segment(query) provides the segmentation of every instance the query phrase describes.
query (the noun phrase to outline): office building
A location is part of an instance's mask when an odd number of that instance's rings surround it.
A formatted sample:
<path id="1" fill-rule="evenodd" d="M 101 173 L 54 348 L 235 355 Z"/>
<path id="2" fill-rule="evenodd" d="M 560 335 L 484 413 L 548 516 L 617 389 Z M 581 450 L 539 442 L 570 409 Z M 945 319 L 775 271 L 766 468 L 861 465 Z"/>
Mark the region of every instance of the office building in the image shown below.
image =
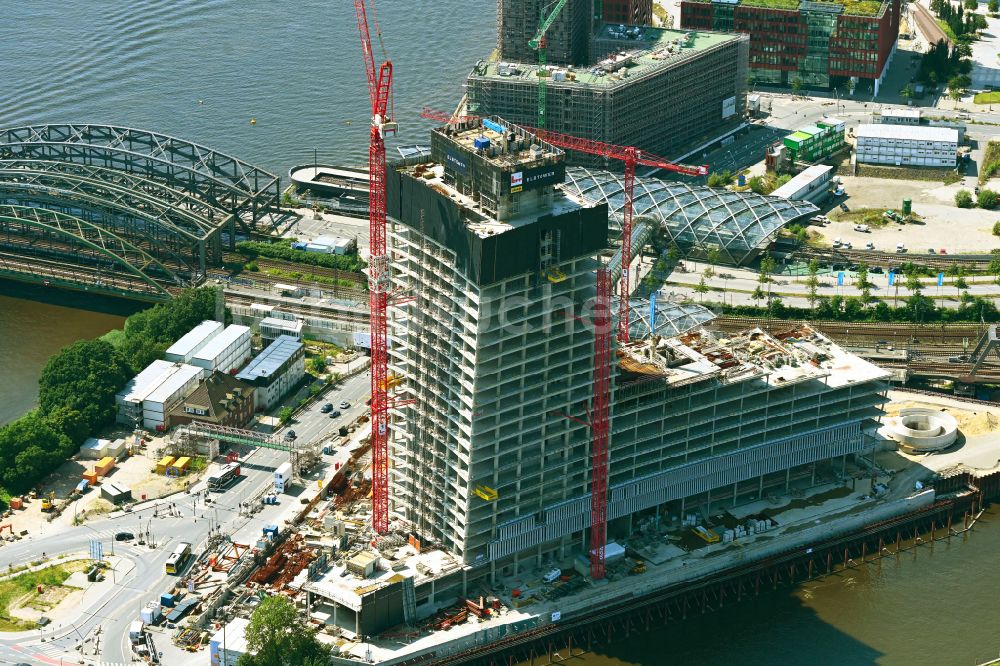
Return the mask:
<path id="1" fill-rule="evenodd" d="M 390 311 L 390 373 L 402 379 L 394 391 L 414 404 L 391 412 L 389 509 L 420 541 L 440 544 L 467 565 L 489 567 L 492 574 L 514 573 L 523 561 L 537 567 L 548 554 L 563 557 L 586 552 L 590 518 L 591 433 L 586 420 L 593 393 L 595 335 L 589 313 L 595 293 L 595 274 L 608 243 L 608 204 L 574 196 L 564 182 L 565 154 L 501 119 L 455 124 L 432 132 L 431 156 L 410 160 L 389 169 L 387 188 L 394 287 L 416 295 L 414 304 Z M 756 499 L 796 481 L 838 478 L 848 457 L 868 447 L 863 431 L 882 411 L 886 373 L 801 324 L 775 336 L 756 329 L 722 336 L 705 327 L 712 314 L 697 306 L 678 307 L 665 301 L 656 304 L 660 313 L 633 319 L 632 342 L 612 349 L 611 425 L 608 499 L 609 539 L 628 535 L 636 518 L 714 510 Z"/>
<path id="2" fill-rule="evenodd" d="M 227 373 L 233 373 L 243 366 L 249 359 L 251 355 L 250 343 L 251 339 L 251 331 L 249 327 L 233 324 L 225 328 L 209 341 L 191 357 L 190 364 L 203 368 L 207 377 L 212 371 L 218 370 Z"/>
<path id="3" fill-rule="evenodd" d="M 856 131 L 856 158 L 858 163 L 891 165 L 898 166 L 921 166 L 954 168 L 956 166 L 959 135 L 958 130 L 945 127 L 913 126 L 885 124 L 860 124 Z"/>
<path id="4" fill-rule="evenodd" d="M 255 388 L 255 405 L 257 409 L 270 409 L 290 390 L 298 384 L 305 375 L 304 360 L 304 346 L 299 340 L 291 336 L 281 335 L 248 364 L 235 378 Z"/>
<path id="5" fill-rule="evenodd" d="M 649 27 L 622 28 L 617 23 L 599 25 L 591 40 L 589 65 L 548 67 L 540 79 L 538 65 L 530 60 L 479 61 L 467 80 L 468 112 L 484 116 L 499 115 L 518 125 L 539 126 L 540 86 L 545 79 L 545 129 L 619 145 L 636 146 L 652 153 L 675 158 L 693 148 L 709 143 L 741 126 L 746 109 L 748 37 L 744 35 L 658 29 Z M 606 167 L 601 158 L 572 153 L 571 163 Z"/>
<path id="6" fill-rule="evenodd" d="M 751 36 L 749 59 L 750 75 L 756 84 L 792 87 L 798 82 L 803 89 L 827 89 L 853 83 L 858 90 L 877 94 L 895 52 L 900 20 L 901 0 L 866 0 L 861 2 L 796 0 L 786 1 L 764 0 L 681 0 L 681 26 L 686 29 L 745 33 Z"/>

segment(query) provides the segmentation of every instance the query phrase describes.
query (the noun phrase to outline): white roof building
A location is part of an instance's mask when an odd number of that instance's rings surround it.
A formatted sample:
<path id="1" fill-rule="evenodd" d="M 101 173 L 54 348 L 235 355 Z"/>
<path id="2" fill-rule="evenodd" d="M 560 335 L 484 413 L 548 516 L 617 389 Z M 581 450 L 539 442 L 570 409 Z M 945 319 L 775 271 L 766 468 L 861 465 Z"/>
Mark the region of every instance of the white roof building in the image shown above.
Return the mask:
<path id="1" fill-rule="evenodd" d="M 223 323 L 207 319 L 184 335 L 166 350 L 165 360 L 186 363 L 224 329 Z"/>
<path id="2" fill-rule="evenodd" d="M 856 131 L 856 138 L 861 139 L 888 139 L 900 141 L 949 142 L 958 143 L 958 131 L 955 129 L 943 127 L 897 125 L 881 123 L 882 124 L 860 124 Z"/>

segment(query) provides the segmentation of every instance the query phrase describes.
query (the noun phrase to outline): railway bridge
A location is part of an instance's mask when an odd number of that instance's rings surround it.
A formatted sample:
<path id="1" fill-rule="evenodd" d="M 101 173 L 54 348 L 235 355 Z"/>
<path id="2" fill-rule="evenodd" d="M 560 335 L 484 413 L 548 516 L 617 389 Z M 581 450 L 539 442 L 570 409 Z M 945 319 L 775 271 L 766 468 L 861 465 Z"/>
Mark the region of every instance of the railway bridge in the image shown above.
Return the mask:
<path id="1" fill-rule="evenodd" d="M 224 249 L 233 247 L 238 238 L 271 231 L 283 221 L 279 208 L 280 178 L 260 168 L 195 143 L 141 129 L 91 124 L 52 124 L 0 129 L 0 277 L 152 301 L 167 300 L 176 289 L 201 284 L 210 266 L 221 264 Z"/>

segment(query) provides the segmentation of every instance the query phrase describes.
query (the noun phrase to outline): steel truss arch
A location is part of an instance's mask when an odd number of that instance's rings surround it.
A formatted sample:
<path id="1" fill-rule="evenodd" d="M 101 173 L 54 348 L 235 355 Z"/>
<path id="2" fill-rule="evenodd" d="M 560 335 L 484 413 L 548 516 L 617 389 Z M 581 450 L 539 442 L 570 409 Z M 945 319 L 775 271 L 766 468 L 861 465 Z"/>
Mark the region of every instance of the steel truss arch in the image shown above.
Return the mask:
<path id="1" fill-rule="evenodd" d="M 147 272 L 151 267 L 155 267 L 179 286 L 187 286 L 186 282 L 175 273 L 144 250 L 100 227 L 77 217 L 44 209 L 22 206 L 0 205 L 0 222 L 13 223 L 44 230 L 73 240 L 103 255 L 158 291 L 169 296 L 167 289 Z"/>
<path id="2" fill-rule="evenodd" d="M 278 208 L 280 192 L 280 179 L 276 176 L 228 155 L 194 143 L 144 130 L 106 125 L 74 124 L 20 126 L 0 130 L 0 159 L 48 160 L 106 167 L 130 173 L 139 173 L 151 179 L 178 186 L 215 206 L 223 208 L 234 215 L 238 223 L 247 234 L 256 231 L 265 217 Z"/>
<path id="3" fill-rule="evenodd" d="M 0 160 L 0 187 L 5 183 L 41 183 L 58 190 L 60 181 L 66 181 L 71 191 L 82 190 L 112 197 L 110 202 L 119 208 L 119 202 L 124 202 L 124 206 L 142 211 L 142 216 L 165 227 L 170 227 L 193 240 L 206 239 L 216 234 L 221 226 L 227 226 L 233 215 L 225 210 L 211 205 L 186 192 L 138 175 L 98 166 L 52 161 L 19 159 L 15 160 Z"/>

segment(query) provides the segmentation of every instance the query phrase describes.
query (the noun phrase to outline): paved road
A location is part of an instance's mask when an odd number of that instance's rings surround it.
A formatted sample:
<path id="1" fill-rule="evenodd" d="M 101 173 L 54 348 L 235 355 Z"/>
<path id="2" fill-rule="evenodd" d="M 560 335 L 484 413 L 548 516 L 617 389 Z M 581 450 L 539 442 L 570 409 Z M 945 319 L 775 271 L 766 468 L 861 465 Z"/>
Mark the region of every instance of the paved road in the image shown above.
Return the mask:
<path id="1" fill-rule="evenodd" d="M 288 503 L 267 506 L 251 517 L 240 511 L 240 505 L 268 489 L 273 483 L 273 470 L 288 458 L 287 453 L 269 449 L 252 449 L 243 452 L 243 478 L 224 493 L 207 493 L 202 482 L 193 486 L 190 493 L 140 504 L 130 513 L 116 512 L 101 520 L 0 547 L 0 570 L 38 558 L 44 553 L 50 556 L 66 553 L 88 552 L 91 540 L 100 540 L 106 554 L 114 553 L 122 557 L 112 574 L 114 587 L 97 598 L 85 597 L 75 622 L 58 624 L 45 630 L 3 635 L 0 639 L 0 663 L 60 664 L 60 656 L 77 655 L 76 646 L 86 640 L 85 646 L 92 650 L 96 633 L 100 629 L 100 659 L 90 656 L 87 663 L 130 664 L 127 634 L 129 624 L 138 617 L 139 609 L 168 588 L 169 578 L 164 571 L 165 560 L 174 546 L 181 541 L 192 542 L 196 553 L 202 550 L 212 528 L 218 526 L 236 542 L 254 543 L 260 535 L 262 526 L 277 521 L 288 509 Z M 331 389 L 291 424 L 302 443 L 320 440 L 334 428 L 364 412 L 370 379 L 363 373 L 347 379 Z M 121 531 L 137 533 L 151 531 L 155 547 L 113 541 L 114 533 Z M 320 412 L 321 405 L 328 401 L 337 405 L 343 399 L 353 404 L 340 418 L 332 419 Z M 166 511 L 172 503 L 175 516 Z M 208 657 L 193 655 L 202 661 Z"/>

